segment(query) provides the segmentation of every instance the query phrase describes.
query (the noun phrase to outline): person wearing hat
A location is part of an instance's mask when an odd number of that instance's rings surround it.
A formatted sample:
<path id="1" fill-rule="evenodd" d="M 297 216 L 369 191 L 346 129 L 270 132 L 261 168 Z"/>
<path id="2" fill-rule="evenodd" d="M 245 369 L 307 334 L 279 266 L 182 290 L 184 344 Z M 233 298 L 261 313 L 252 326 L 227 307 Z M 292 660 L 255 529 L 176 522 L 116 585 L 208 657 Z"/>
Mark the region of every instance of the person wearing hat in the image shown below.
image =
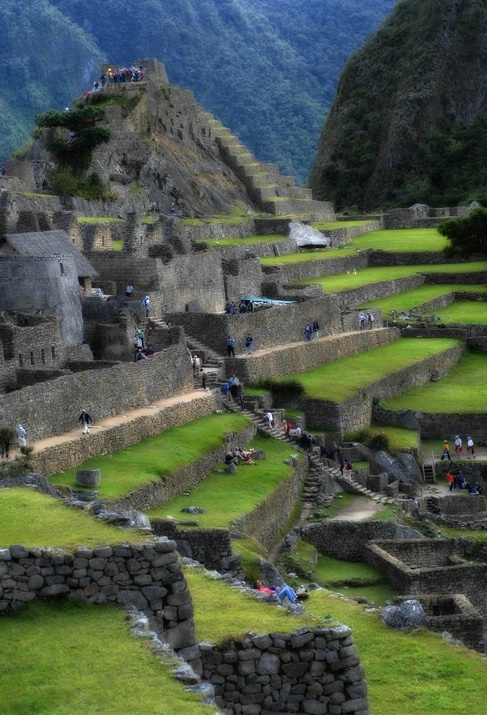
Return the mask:
<path id="1" fill-rule="evenodd" d="M 18 441 L 19 447 L 20 448 L 24 447 L 27 445 L 26 438 L 26 431 L 23 426 L 19 423 L 16 428 L 16 433 Z"/>
<path id="2" fill-rule="evenodd" d="M 90 415 L 85 411 L 87 410 L 82 409 L 81 413 L 78 419 L 82 429 L 82 434 L 90 434 L 90 426 L 92 419 Z"/>
<path id="3" fill-rule="evenodd" d="M 461 437 L 457 435 L 456 434 L 454 442 L 454 446 L 455 452 L 457 456 L 457 459 L 460 459 L 461 454 L 463 450 L 463 445 Z"/>
<path id="4" fill-rule="evenodd" d="M 469 435 L 467 438 L 467 450 L 468 458 L 470 458 L 470 454 L 475 460 L 475 451 L 473 439 Z"/>
<path id="5" fill-rule="evenodd" d="M 451 460 L 449 449 L 448 441 L 445 439 L 443 443 L 443 449 L 441 457 L 442 462 L 445 456 L 447 457 L 450 462 Z"/>

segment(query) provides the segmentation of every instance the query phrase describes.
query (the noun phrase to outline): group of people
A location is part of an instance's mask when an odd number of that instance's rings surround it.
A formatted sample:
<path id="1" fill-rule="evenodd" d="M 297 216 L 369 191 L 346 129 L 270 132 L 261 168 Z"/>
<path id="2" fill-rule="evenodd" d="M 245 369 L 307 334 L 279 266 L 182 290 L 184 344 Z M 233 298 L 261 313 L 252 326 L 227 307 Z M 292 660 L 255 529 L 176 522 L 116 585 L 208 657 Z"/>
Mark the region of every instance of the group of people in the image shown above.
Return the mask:
<path id="1" fill-rule="evenodd" d="M 236 341 L 233 336 L 229 335 L 226 340 L 227 357 L 235 357 L 235 349 Z M 254 340 L 251 334 L 247 333 L 245 340 L 245 347 L 248 355 L 253 354 L 254 350 Z"/>
<path id="2" fill-rule="evenodd" d="M 304 330 L 305 338 L 307 341 L 311 341 L 313 337 L 319 340 L 320 334 L 319 336 L 320 328 L 319 323 L 315 320 L 312 324 L 306 323 Z"/>
<path id="3" fill-rule="evenodd" d="M 155 355 L 155 350 L 151 346 L 146 344 L 148 335 L 150 331 L 149 325 L 147 325 L 145 330 L 139 329 L 136 333 L 134 340 L 135 355 L 134 359 L 136 362 L 144 360 Z"/>
<path id="4" fill-rule="evenodd" d="M 373 327 L 373 323 L 375 319 L 373 313 L 370 311 L 365 312 L 361 310 L 358 317 L 359 326 L 359 330 L 372 329 Z"/>
<path id="5" fill-rule="evenodd" d="M 483 490 L 479 483 L 476 482 L 472 484 L 468 482 L 460 469 L 454 473 L 453 469 L 449 469 L 446 476 L 450 493 L 457 489 L 462 490 L 466 490 L 473 495 L 478 495 L 483 493 Z"/>
<path id="6" fill-rule="evenodd" d="M 254 312 L 254 305 L 252 301 L 242 299 L 239 304 L 238 309 L 234 302 L 227 302 L 225 309 L 225 313 L 233 315 L 234 314 L 243 314 L 250 313 Z"/>
<path id="7" fill-rule="evenodd" d="M 236 467 L 240 464 L 256 465 L 252 458 L 255 452 L 255 449 L 251 448 L 249 450 L 245 450 L 238 447 L 233 450 L 226 453 L 224 461 L 227 466 L 234 464 Z"/>
<path id="8" fill-rule="evenodd" d="M 454 439 L 454 450 L 458 460 L 461 458 L 463 451 L 463 441 L 461 437 L 457 434 Z M 474 442 L 470 434 L 467 438 L 467 459 L 473 458 L 474 459 L 476 458 Z M 451 458 L 448 440 L 446 438 L 443 443 L 443 447 L 441 457 L 442 462 L 446 457 L 451 463 Z"/>
<path id="9" fill-rule="evenodd" d="M 298 601 L 307 599 L 309 595 L 308 592 L 304 586 L 299 587 L 296 591 L 288 585 L 284 584 L 281 586 L 270 585 L 269 587 L 265 586 L 259 580 L 255 582 L 255 589 L 260 592 L 268 595 L 275 596 L 279 601 L 283 602 L 287 599 L 292 605 Z"/>
<path id="10" fill-rule="evenodd" d="M 112 84 L 135 82 L 143 81 L 145 76 L 145 69 L 141 66 L 133 66 L 129 67 L 124 67 L 120 69 L 116 69 L 109 68 L 106 73 L 102 74 L 99 82 L 95 80 L 94 87 L 98 84 L 98 90 L 103 88 L 107 83 Z"/>

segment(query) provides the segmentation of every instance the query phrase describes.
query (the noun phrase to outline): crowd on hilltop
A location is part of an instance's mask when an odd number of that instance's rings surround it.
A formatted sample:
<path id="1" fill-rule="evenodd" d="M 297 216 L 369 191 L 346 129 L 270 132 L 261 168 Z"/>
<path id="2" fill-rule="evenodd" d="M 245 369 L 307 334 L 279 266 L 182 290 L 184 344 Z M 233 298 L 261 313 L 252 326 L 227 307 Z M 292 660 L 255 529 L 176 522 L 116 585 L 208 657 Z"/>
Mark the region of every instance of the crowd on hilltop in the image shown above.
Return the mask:
<path id="1" fill-rule="evenodd" d="M 143 81 L 145 74 L 145 69 L 141 66 L 132 66 L 130 67 L 125 67 L 118 69 L 109 68 L 106 73 L 102 74 L 100 78 L 100 82 L 102 87 L 107 83 L 113 84 L 131 82 L 136 82 Z"/>

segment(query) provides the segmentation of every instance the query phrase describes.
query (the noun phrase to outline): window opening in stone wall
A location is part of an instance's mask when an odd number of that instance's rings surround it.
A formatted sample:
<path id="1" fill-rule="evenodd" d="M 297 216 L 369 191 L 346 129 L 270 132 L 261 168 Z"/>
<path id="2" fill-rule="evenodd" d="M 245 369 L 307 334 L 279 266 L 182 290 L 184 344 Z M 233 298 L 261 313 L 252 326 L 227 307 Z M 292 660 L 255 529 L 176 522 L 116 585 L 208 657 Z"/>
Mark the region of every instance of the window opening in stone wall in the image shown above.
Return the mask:
<path id="1" fill-rule="evenodd" d="M 22 367 L 23 367 L 24 363 L 23 355 L 21 354 L 19 354 L 18 357 L 19 366 Z"/>
<path id="2" fill-rule="evenodd" d="M 34 353 L 32 350 L 30 353 L 30 359 L 31 365 L 33 365 L 35 364 Z"/>
<path id="3" fill-rule="evenodd" d="M 65 275 L 65 271 L 63 263 L 60 263 L 60 268 L 62 276 L 63 275 Z"/>
<path id="4" fill-rule="evenodd" d="M 53 362 L 56 358 L 56 355 L 55 348 L 53 345 L 51 349 L 52 358 Z"/>
<path id="5" fill-rule="evenodd" d="M 47 364 L 46 363 L 45 349 L 41 349 L 41 360 L 43 364 Z"/>

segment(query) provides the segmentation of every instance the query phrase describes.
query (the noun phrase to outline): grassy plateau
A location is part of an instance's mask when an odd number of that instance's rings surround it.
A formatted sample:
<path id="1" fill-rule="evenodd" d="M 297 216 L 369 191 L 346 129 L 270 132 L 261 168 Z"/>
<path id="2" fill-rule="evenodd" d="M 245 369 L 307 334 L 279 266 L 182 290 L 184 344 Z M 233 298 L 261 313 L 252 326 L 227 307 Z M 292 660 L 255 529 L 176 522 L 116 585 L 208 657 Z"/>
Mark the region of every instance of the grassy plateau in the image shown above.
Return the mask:
<path id="1" fill-rule="evenodd" d="M 487 293 L 487 288 L 486 284 L 474 285 L 439 285 L 425 284 L 420 287 L 368 302 L 361 307 L 381 309 L 385 317 L 389 317 L 392 310 L 401 313 L 406 313 L 415 308 L 421 308 L 426 303 L 442 296 L 450 295 L 455 292 L 478 293 Z M 485 317 L 487 303 L 475 301 L 459 301 L 442 308 L 436 309 L 426 308 L 420 312 L 441 316 L 441 321 L 447 323 L 455 322 L 468 323 L 477 323 Z M 455 315 L 464 319 L 451 320 L 450 315 Z"/>

